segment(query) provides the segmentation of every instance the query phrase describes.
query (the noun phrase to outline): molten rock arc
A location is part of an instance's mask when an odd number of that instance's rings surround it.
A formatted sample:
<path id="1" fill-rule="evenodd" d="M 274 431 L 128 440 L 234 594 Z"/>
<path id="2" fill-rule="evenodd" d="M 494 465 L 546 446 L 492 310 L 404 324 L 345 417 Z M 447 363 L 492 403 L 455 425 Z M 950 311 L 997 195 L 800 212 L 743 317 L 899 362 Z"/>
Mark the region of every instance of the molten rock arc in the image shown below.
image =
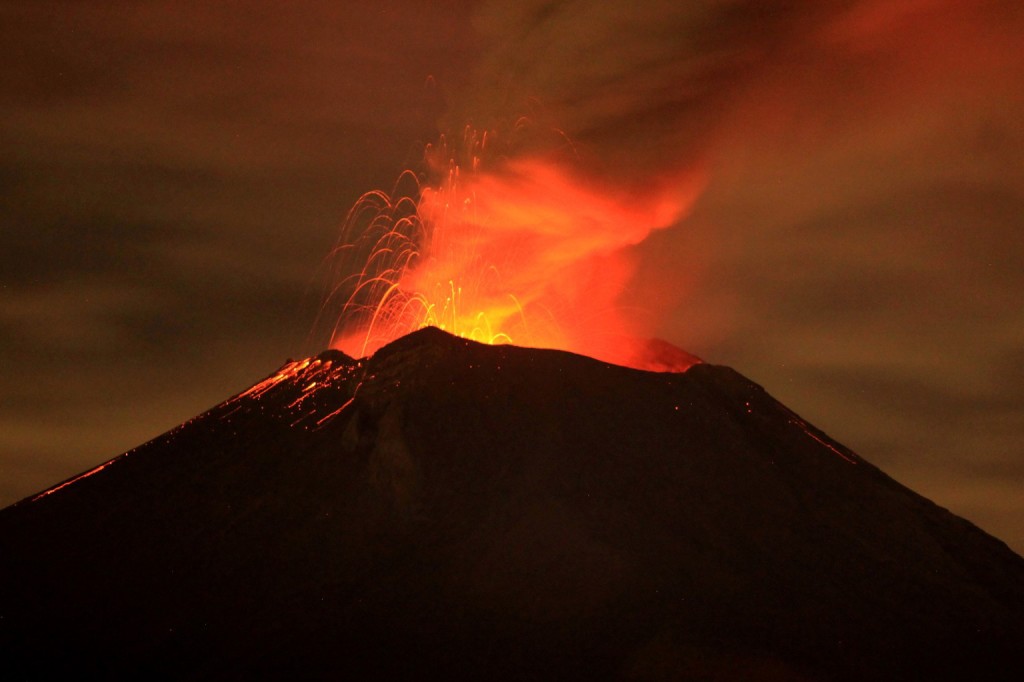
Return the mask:
<path id="1" fill-rule="evenodd" d="M 568 350 L 631 366 L 642 365 L 643 318 L 651 319 L 659 312 L 650 306 L 667 305 L 671 295 L 626 306 L 621 299 L 636 268 L 629 250 L 657 230 L 673 225 L 686 212 L 701 186 L 694 178 L 679 178 L 632 192 L 614 191 L 570 166 L 545 157 L 509 157 L 494 149 L 496 134 L 480 134 L 467 127 L 459 154 L 443 141 L 425 151 L 426 175 L 403 172 L 390 193 L 374 191 L 364 194 L 349 212 L 334 248 L 326 260 L 331 273 L 316 327 L 329 333 L 329 345 L 359 358 L 410 332 L 431 325 L 472 340 Z"/>

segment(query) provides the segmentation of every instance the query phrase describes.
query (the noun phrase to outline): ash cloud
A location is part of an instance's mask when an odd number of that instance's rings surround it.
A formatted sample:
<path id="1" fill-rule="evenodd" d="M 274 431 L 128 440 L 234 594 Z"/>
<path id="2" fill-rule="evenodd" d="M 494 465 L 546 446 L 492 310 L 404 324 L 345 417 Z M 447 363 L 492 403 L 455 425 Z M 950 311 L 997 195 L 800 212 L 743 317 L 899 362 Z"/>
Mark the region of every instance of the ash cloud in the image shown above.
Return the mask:
<path id="1" fill-rule="evenodd" d="M 604 180 L 637 187 L 698 170 L 707 181 L 692 210 L 667 231 L 654 233 L 635 250 L 640 266 L 623 306 L 660 306 L 655 332 L 711 361 L 732 364 L 899 479 L 1020 547 L 1024 545 L 1022 518 L 1024 408 L 1011 366 L 1024 347 L 1024 242 L 1024 96 L 1017 84 L 1024 81 L 1024 11 L 1014 2 L 959 3 L 937 0 L 898 2 L 646 2 L 635 8 L 600 2 L 485 3 L 474 19 L 488 49 L 476 67 L 474 84 L 453 111 L 486 119 L 530 100 L 561 126 Z"/>

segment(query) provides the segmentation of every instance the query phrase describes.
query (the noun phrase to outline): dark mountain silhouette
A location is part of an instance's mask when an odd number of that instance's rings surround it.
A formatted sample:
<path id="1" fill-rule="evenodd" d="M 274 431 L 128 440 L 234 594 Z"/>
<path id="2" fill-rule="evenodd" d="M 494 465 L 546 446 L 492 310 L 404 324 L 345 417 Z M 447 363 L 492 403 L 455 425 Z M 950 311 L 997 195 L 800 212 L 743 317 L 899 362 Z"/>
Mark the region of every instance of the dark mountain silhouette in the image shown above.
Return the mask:
<path id="1" fill-rule="evenodd" d="M 729 368 L 698 363 L 682 374 L 641 372 L 558 351 L 483 346 L 427 328 L 397 341 L 362 362 L 333 351 L 285 367 L 252 388 L 174 430 L 86 474 L 0 512 L 0 669 L 5 679 L 795 679 L 818 680 L 1020 679 L 1024 662 L 1024 561 L 1001 542 L 907 489 L 779 404 L 762 389 Z"/>

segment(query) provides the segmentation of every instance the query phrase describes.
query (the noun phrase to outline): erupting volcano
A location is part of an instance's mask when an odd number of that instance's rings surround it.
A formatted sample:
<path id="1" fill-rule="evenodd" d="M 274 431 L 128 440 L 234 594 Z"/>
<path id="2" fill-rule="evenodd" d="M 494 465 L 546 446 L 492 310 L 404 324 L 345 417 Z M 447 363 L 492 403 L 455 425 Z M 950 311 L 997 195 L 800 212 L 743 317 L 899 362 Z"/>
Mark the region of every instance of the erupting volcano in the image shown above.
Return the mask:
<path id="1" fill-rule="evenodd" d="M 411 171 L 403 173 L 390 194 L 377 190 L 363 195 L 350 212 L 329 260 L 334 277 L 321 312 L 321 324 L 332 323 L 329 345 L 360 358 L 405 334 L 430 325 L 471 340 L 567 350 L 638 368 L 650 368 L 648 343 L 640 339 L 642 325 L 619 305 L 618 299 L 634 271 L 627 248 L 644 240 L 652 231 L 672 224 L 686 209 L 698 184 L 675 179 L 670 190 L 657 188 L 626 195 L 586 179 L 567 162 L 540 155 L 534 157 L 510 154 L 513 143 L 497 132 L 481 133 L 467 126 L 460 144 L 453 148 L 443 139 L 425 150 L 427 173 L 422 179 Z"/>
<path id="2" fill-rule="evenodd" d="M 817 682 L 1024 680 L 1024 349 L 1024 1 L 844 0 L 837 2 L 511 2 L 76 2 L 39 0 L 2 6 L 0 176 L 0 680 L 812 680 Z"/>
<path id="3" fill-rule="evenodd" d="M 394 341 L 363 360 L 333 350 L 291 363 L 225 402 L 145 445 L 0 512 L 0 649 L 10 679 L 697 679 L 908 680 L 1017 679 L 1024 666 L 1024 561 L 995 539 L 902 486 L 771 398 L 765 391 L 728 368 L 700 363 L 681 373 L 638 371 L 561 351 L 485 345 L 427 328 Z"/>

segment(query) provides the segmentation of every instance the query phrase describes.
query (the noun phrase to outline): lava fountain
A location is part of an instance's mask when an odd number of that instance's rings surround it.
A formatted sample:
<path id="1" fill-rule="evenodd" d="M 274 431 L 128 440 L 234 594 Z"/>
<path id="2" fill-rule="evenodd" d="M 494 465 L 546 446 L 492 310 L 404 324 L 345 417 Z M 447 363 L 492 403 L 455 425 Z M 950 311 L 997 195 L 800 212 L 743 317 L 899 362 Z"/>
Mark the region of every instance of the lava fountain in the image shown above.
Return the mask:
<path id="1" fill-rule="evenodd" d="M 615 191 L 574 171 L 570 163 L 552 160 L 551 155 L 515 155 L 496 132 L 482 133 L 468 127 L 457 150 L 444 139 L 425 150 L 425 175 L 404 171 L 390 194 L 379 190 L 364 194 L 351 209 L 329 259 L 332 285 L 321 309 L 320 320 L 332 320 L 330 345 L 355 357 L 365 357 L 383 345 L 414 330 L 430 325 L 476 341 L 568 350 L 620 364 L 636 365 L 639 324 L 617 303 L 635 268 L 627 248 L 641 242 L 651 231 L 671 225 L 681 217 L 696 193 L 695 182 L 673 182 L 638 193 Z"/>

